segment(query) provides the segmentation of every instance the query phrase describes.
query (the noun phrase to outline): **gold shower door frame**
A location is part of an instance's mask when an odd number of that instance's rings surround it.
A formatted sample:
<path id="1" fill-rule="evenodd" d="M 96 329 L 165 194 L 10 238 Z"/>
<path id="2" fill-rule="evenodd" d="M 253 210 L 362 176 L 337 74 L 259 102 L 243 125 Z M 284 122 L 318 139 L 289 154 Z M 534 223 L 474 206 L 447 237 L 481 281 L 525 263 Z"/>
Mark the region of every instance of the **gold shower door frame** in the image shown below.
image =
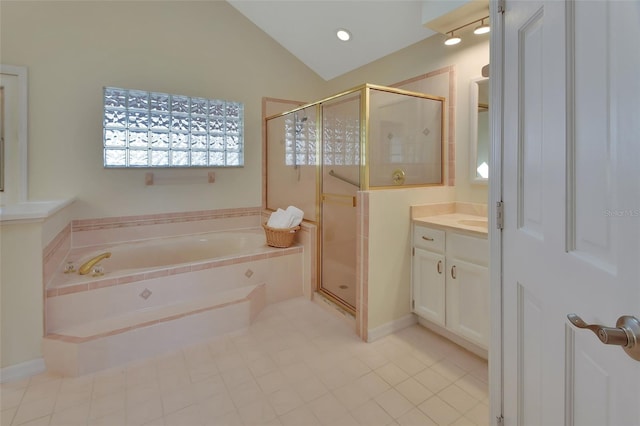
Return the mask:
<path id="1" fill-rule="evenodd" d="M 355 314 L 358 283 L 357 222 L 356 199 L 358 191 L 362 190 L 363 153 L 364 141 L 363 107 L 366 103 L 367 87 L 362 86 L 320 103 L 318 110 L 321 130 L 317 133 L 320 139 L 317 143 L 318 148 L 320 207 L 318 249 L 318 268 L 317 291 L 350 313 Z M 336 107 L 343 103 L 347 105 L 354 101 L 358 102 L 356 115 L 358 123 L 357 131 L 358 145 L 356 163 L 337 165 L 335 159 L 341 156 L 334 150 L 334 158 L 327 164 L 326 152 L 327 144 L 332 142 L 324 139 L 326 122 L 325 117 L 325 106 Z M 343 139 L 342 153 L 346 152 L 349 142 L 346 135 Z M 357 182 L 353 176 L 353 167 L 357 167 Z M 343 173 L 351 171 L 350 176 L 344 176 Z M 334 173 L 334 168 L 338 169 L 340 173 Z"/>
<path id="2" fill-rule="evenodd" d="M 370 84 L 364 84 L 321 100 L 300 106 L 291 110 L 265 118 L 266 122 L 271 119 L 287 115 L 314 106 L 316 107 L 316 166 L 316 207 L 315 216 L 317 221 L 312 223 L 316 225 L 318 234 L 316 252 L 316 291 L 320 293 L 350 313 L 355 314 L 357 306 L 353 306 L 322 287 L 323 279 L 323 237 L 324 233 L 323 214 L 323 202 L 348 204 L 355 208 L 357 197 L 343 194 L 324 193 L 323 170 L 324 156 L 322 104 L 360 92 L 359 143 L 360 147 L 359 170 L 359 187 L 356 192 L 383 189 L 394 189 L 442 185 L 444 181 L 445 147 L 444 148 L 445 98 L 406 90 Z M 439 101 L 441 102 L 441 110 L 440 171 L 440 182 L 427 184 L 406 184 L 398 186 L 370 186 L 370 167 L 368 159 L 370 158 L 370 147 L 367 142 L 370 136 L 369 121 L 369 114 L 370 94 L 371 90 L 386 92 Z M 356 296 L 362 289 L 362 278 L 357 272 L 359 265 L 356 264 L 356 275 L 357 279 L 354 283 L 354 289 Z M 362 259 L 368 257 L 366 253 L 356 253 L 356 259 Z M 359 228 L 361 218 L 357 217 L 358 226 Z M 266 206 L 267 210 L 274 211 L 275 209 Z M 357 229 L 353 230 L 357 239 Z M 265 189 L 268 193 L 268 184 Z M 269 198 L 265 195 L 265 201 Z"/>

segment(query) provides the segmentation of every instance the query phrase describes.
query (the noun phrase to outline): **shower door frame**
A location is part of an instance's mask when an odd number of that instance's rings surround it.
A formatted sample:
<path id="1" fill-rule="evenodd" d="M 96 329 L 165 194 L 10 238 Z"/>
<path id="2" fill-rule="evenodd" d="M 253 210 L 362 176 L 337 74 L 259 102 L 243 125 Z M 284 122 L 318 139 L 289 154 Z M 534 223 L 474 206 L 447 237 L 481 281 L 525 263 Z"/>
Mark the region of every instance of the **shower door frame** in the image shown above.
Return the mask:
<path id="1" fill-rule="evenodd" d="M 361 260 L 356 266 L 356 282 L 354 283 L 356 295 L 356 306 L 352 306 L 327 290 L 322 288 L 323 218 L 322 210 L 323 196 L 323 178 L 322 174 L 324 158 L 323 127 L 322 103 L 323 104 L 341 97 L 360 92 L 359 141 L 360 148 L 359 165 L 359 184 L 356 197 L 364 191 L 375 190 L 427 187 L 444 185 L 445 167 L 445 124 L 446 98 L 438 96 L 391 87 L 376 85 L 367 83 L 336 94 L 318 101 L 305 104 L 282 113 L 276 114 L 265 118 L 265 129 L 269 120 L 287 115 L 311 107 L 316 107 L 316 198 L 315 215 L 316 221 L 309 221 L 317 227 L 316 250 L 316 286 L 315 290 L 346 311 L 358 317 L 367 316 L 366 307 L 362 306 L 362 297 L 358 297 L 363 290 L 363 279 L 362 262 L 369 257 L 365 252 L 356 253 L 356 258 Z M 385 186 L 370 186 L 369 182 L 370 164 L 370 147 L 368 143 L 370 132 L 369 125 L 370 103 L 371 90 L 374 90 L 432 100 L 441 101 L 440 170 L 440 179 L 439 183 L 419 184 L 408 184 Z M 268 194 L 268 184 L 265 182 L 265 210 L 275 211 L 267 206 Z M 265 168 L 268 168 L 268 139 L 265 148 Z M 356 237 L 357 250 L 362 251 L 361 241 Z M 363 226 L 357 213 L 357 230 Z M 268 180 L 268 171 L 265 170 L 265 180 Z"/>
<path id="2" fill-rule="evenodd" d="M 318 102 L 318 120 L 321 129 L 317 133 L 318 138 L 316 142 L 317 149 L 318 169 L 319 217 L 318 230 L 317 263 L 318 267 L 316 285 L 316 291 L 333 302 L 340 307 L 355 316 L 359 309 L 359 293 L 361 289 L 360 269 L 357 260 L 362 258 L 362 252 L 359 256 L 357 252 L 361 245 L 358 239 L 359 218 L 356 210 L 356 237 L 356 257 L 354 290 L 355 302 L 353 306 L 330 291 L 323 287 L 323 278 L 324 264 L 323 260 L 324 242 L 324 207 L 325 199 L 323 171 L 324 167 L 324 126 L 322 105 L 338 98 L 359 93 L 359 112 L 358 117 L 359 123 L 359 150 L 358 167 L 359 181 L 353 201 L 353 208 L 358 208 L 357 202 L 358 194 L 368 186 L 364 184 L 364 157 L 366 137 L 366 119 L 368 110 L 367 85 L 365 84 L 336 95 Z"/>

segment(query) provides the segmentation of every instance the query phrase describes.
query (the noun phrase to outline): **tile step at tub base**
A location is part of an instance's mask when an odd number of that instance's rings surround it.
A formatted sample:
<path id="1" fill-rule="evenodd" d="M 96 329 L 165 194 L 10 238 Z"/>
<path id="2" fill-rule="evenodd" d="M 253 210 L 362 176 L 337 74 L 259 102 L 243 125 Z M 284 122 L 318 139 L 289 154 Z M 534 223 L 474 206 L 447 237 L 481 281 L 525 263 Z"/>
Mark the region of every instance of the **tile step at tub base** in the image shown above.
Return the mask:
<path id="1" fill-rule="evenodd" d="M 63 374 L 67 376 L 78 376 L 125 364 L 129 362 L 155 356 L 201 342 L 221 335 L 248 327 L 266 304 L 265 283 L 228 290 L 222 293 L 200 299 L 126 314 L 54 331 L 43 338 L 43 353 L 47 371 Z"/>

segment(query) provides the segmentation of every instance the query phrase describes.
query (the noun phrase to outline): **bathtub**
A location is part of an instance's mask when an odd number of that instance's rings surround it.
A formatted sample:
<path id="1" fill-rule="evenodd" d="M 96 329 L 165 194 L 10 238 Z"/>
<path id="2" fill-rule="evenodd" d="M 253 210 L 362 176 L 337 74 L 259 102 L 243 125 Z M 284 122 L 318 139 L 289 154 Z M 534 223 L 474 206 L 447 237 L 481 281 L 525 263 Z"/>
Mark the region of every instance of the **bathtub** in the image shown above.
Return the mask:
<path id="1" fill-rule="evenodd" d="M 274 251 L 266 243 L 264 232 L 259 230 L 223 231 L 185 236 L 162 238 L 106 246 L 75 249 L 71 251 L 61 266 L 58 274 L 54 276 L 47 289 L 63 288 L 84 282 L 96 282 L 126 276 L 135 276 L 148 271 L 165 271 L 180 270 L 180 266 L 216 263 L 221 260 L 268 253 Z M 87 261 L 105 252 L 111 253 L 110 257 L 102 260 L 95 266 L 100 266 L 104 275 L 97 276 L 92 273 L 80 276 L 77 272 L 65 274 L 65 269 L 71 266 L 76 271 Z"/>
<path id="2" fill-rule="evenodd" d="M 264 252 L 266 247 L 265 237 L 262 232 L 218 232 L 206 234 L 162 239 L 116 246 L 106 250 L 102 249 L 92 252 L 78 262 L 79 264 L 105 251 L 111 252 L 111 257 L 101 262 L 106 271 L 127 271 L 151 269 L 224 258 L 235 256 Z"/>
<path id="3" fill-rule="evenodd" d="M 263 229 L 226 231 L 132 242 L 130 243 L 73 249 L 46 287 L 44 355 L 49 370 L 71 375 L 84 374 L 128 362 L 143 356 L 151 356 L 248 326 L 263 306 L 303 295 L 303 248 L 298 246 L 282 249 L 267 246 Z M 77 269 L 87 260 L 108 251 L 112 256 L 99 262 L 105 275 L 64 273 L 65 266 L 72 264 Z"/>

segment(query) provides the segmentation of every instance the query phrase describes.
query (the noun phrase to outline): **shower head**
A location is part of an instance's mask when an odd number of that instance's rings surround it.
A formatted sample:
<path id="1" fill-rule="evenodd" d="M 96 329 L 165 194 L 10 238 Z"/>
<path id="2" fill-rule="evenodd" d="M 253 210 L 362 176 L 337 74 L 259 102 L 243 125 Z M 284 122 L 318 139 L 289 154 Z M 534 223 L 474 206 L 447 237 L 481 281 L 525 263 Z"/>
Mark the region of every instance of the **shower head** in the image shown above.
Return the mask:
<path id="1" fill-rule="evenodd" d="M 300 118 L 300 120 L 296 122 L 295 131 L 296 135 L 300 133 L 303 129 L 303 127 L 302 123 L 306 122 L 308 118 L 309 117 L 303 116 L 305 117 Z"/>

